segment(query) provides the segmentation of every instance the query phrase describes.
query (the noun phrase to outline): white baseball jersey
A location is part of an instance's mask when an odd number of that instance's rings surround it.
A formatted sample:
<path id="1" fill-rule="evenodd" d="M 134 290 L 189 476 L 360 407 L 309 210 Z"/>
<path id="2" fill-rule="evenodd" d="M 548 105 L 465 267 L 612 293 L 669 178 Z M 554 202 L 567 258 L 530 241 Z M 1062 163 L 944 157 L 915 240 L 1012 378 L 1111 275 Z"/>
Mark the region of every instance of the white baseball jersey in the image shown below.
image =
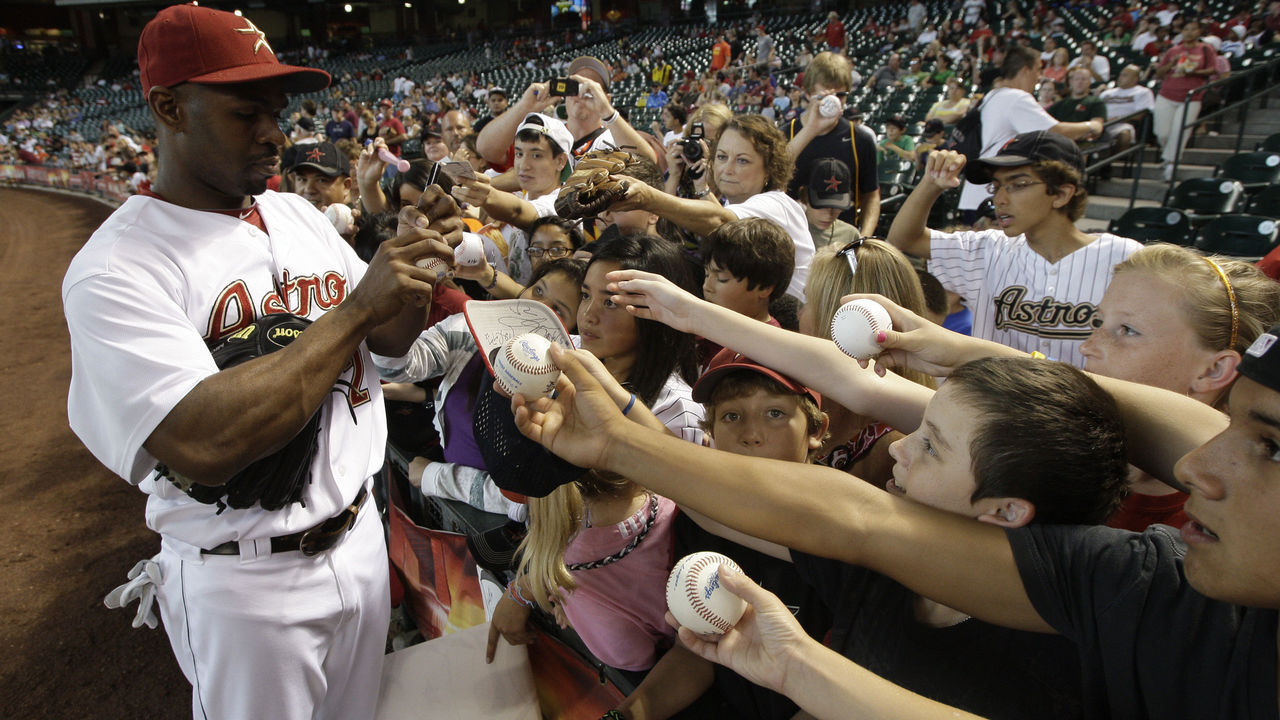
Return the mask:
<path id="1" fill-rule="evenodd" d="M 795 249 L 795 265 L 792 277 L 786 292 L 804 302 L 804 290 L 815 250 L 813 238 L 802 206 L 784 192 L 776 190 L 757 194 L 738 204 L 730 204 L 725 207 L 734 213 L 739 219 L 755 217 L 773 221 L 793 240 Z"/>
<path id="2" fill-rule="evenodd" d="M 1098 235 L 1092 243 L 1052 263 L 1030 248 L 1023 234 L 1010 239 L 1002 230 L 949 233 L 932 230 L 928 269 L 946 288 L 964 297 L 973 314 L 973 335 L 1028 352 L 1039 351 L 1049 357 L 1081 368 L 1085 361 L 1078 348 L 1091 333 L 1097 305 L 1110 282 L 1114 266 L 1142 246 L 1136 241 L 1107 234 Z"/>
<path id="3" fill-rule="evenodd" d="M 1154 106 L 1154 96 L 1150 89 L 1140 85 L 1136 85 L 1128 89 L 1117 87 L 1105 90 L 1099 96 L 1106 104 L 1108 120 L 1112 120 L 1130 115 L 1145 110 L 1151 110 Z"/>
<path id="4" fill-rule="evenodd" d="M 334 391 L 322 406 L 321 430 L 304 501 L 270 513 L 257 507 L 225 510 L 195 501 L 153 470 L 156 460 L 143 445 L 157 425 L 203 379 L 218 372 L 206 344 L 236 331 L 264 314 L 285 310 L 313 320 L 342 301 L 363 275 L 365 267 L 322 214 L 297 195 L 267 192 L 256 199 L 270 236 L 236 217 L 188 209 L 151 197 L 131 196 L 93 235 L 71 263 L 63 282 L 63 299 L 72 345 L 72 378 L 67 409 L 71 427 L 100 462 L 148 494 L 147 523 L 155 532 L 198 548 L 211 548 L 227 541 L 274 537 L 302 531 L 340 512 L 382 463 L 385 449 L 385 417 L 378 375 L 363 343 L 339 378 L 352 383 L 350 391 Z M 284 306 L 276 293 L 272 273 L 287 280 Z"/>

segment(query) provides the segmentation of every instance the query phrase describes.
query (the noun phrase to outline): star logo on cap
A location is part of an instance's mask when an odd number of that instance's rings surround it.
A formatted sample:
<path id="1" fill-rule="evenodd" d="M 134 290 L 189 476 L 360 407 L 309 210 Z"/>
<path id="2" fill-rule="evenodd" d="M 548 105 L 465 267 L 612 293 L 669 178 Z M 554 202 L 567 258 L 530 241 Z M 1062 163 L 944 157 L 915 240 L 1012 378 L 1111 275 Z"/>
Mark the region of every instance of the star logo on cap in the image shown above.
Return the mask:
<path id="1" fill-rule="evenodd" d="M 318 148 L 315 148 L 307 151 L 306 156 L 308 162 L 318 162 L 322 160 L 324 154 L 322 150 Z"/>
<path id="2" fill-rule="evenodd" d="M 265 47 L 269 53 L 274 54 L 273 50 L 266 39 L 265 33 L 256 27 L 252 21 L 247 18 L 243 18 L 249 27 L 243 28 L 236 28 L 235 32 L 243 34 L 257 34 L 257 39 L 252 50 L 256 56 L 260 48 Z"/>
<path id="3" fill-rule="evenodd" d="M 837 177 L 833 174 L 832 176 L 824 181 L 826 185 L 825 191 L 835 192 L 839 190 L 840 183 Z"/>

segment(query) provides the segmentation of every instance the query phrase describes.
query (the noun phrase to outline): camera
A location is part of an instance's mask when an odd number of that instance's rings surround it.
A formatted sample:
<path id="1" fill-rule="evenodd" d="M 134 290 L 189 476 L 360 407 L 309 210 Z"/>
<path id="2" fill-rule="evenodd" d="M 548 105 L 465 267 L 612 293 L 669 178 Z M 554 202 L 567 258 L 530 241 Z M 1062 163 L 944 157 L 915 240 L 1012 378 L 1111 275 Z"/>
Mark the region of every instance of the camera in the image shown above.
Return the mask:
<path id="1" fill-rule="evenodd" d="M 691 125 L 688 136 L 681 141 L 682 154 L 687 165 L 691 165 L 703 159 L 704 153 L 702 142 L 705 136 L 703 124 L 700 122 L 696 122 Z M 702 171 L 689 171 L 689 176 L 695 179 L 702 176 Z"/>
<path id="2" fill-rule="evenodd" d="M 550 90 L 550 96 L 559 96 L 566 97 L 579 95 L 579 81 L 564 76 L 563 78 L 554 78 L 549 82 Z"/>
<path id="3" fill-rule="evenodd" d="M 827 95 L 822 98 L 819 107 L 819 113 L 824 117 L 830 118 L 838 116 L 841 112 L 843 108 L 843 104 L 840 98 L 835 95 Z"/>

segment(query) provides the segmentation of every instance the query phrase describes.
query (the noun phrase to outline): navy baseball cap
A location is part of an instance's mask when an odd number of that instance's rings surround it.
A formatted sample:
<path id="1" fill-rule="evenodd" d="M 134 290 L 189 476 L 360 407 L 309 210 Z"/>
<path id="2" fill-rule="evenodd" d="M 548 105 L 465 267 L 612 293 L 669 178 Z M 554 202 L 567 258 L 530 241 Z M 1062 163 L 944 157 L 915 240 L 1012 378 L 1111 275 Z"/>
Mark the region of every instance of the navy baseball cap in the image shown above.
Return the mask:
<path id="1" fill-rule="evenodd" d="M 329 177 L 336 177 L 348 174 L 350 170 L 350 163 L 345 153 L 338 150 L 332 142 L 319 142 L 312 144 L 294 145 L 298 150 L 294 164 L 289 168 L 290 172 L 306 167 L 315 169 Z"/>
<path id="2" fill-rule="evenodd" d="M 1238 368 L 1240 374 L 1264 386 L 1273 391 L 1280 392 L 1280 346 L 1280 324 L 1272 326 L 1266 333 L 1259 336 L 1244 353 Z"/>
<path id="3" fill-rule="evenodd" d="M 977 184 L 989 183 L 992 179 L 991 172 L 993 168 L 1022 166 L 1044 161 L 1057 161 L 1062 162 L 1078 170 L 1083 178 L 1085 174 L 1085 166 L 1083 156 L 1075 142 L 1060 134 L 1047 130 L 1019 134 L 1004 144 L 994 156 L 982 157 L 968 164 L 964 170 L 967 181 Z"/>
<path id="4" fill-rule="evenodd" d="M 815 163 L 807 185 L 808 193 L 808 203 L 811 208 L 834 208 L 843 211 L 852 206 L 852 176 L 848 165 L 836 158 L 822 158 Z"/>

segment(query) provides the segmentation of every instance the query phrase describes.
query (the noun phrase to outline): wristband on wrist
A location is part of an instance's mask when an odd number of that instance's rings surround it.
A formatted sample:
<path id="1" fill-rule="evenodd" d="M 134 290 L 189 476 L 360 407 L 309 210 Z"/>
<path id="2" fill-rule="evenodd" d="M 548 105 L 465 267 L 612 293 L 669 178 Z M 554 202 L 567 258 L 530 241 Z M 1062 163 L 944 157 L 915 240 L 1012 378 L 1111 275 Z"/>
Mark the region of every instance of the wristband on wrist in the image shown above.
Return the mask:
<path id="1" fill-rule="evenodd" d="M 524 607 L 532 609 L 535 605 L 535 603 L 525 598 L 521 593 L 518 584 L 516 580 L 513 580 L 508 584 L 507 589 L 508 593 L 516 602 Z"/>
<path id="2" fill-rule="evenodd" d="M 492 279 L 489 284 L 483 286 L 483 290 L 489 291 L 493 290 L 496 286 L 498 279 L 499 272 L 496 267 L 490 266 L 493 271 L 493 275 Z"/>
<path id="3" fill-rule="evenodd" d="M 636 401 L 636 395 L 633 393 L 631 393 L 630 398 L 626 406 L 622 409 L 622 413 L 625 417 L 629 412 L 634 406 Z"/>
<path id="4" fill-rule="evenodd" d="M 701 199 L 707 197 L 710 193 L 709 187 L 700 191 L 698 191 L 693 194 L 694 199 Z"/>
<path id="5" fill-rule="evenodd" d="M 600 720 L 627 720 L 625 715 L 623 715 L 618 709 L 613 709 L 606 712 L 605 714 L 601 716 Z"/>
<path id="6" fill-rule="evenodd" d="M 619 111 L 615 109 L 611 115 L 607 118 L 602 118 L 602 123 L 607 126 L 610 126 L 617 122 L 620 116 Z"/>

